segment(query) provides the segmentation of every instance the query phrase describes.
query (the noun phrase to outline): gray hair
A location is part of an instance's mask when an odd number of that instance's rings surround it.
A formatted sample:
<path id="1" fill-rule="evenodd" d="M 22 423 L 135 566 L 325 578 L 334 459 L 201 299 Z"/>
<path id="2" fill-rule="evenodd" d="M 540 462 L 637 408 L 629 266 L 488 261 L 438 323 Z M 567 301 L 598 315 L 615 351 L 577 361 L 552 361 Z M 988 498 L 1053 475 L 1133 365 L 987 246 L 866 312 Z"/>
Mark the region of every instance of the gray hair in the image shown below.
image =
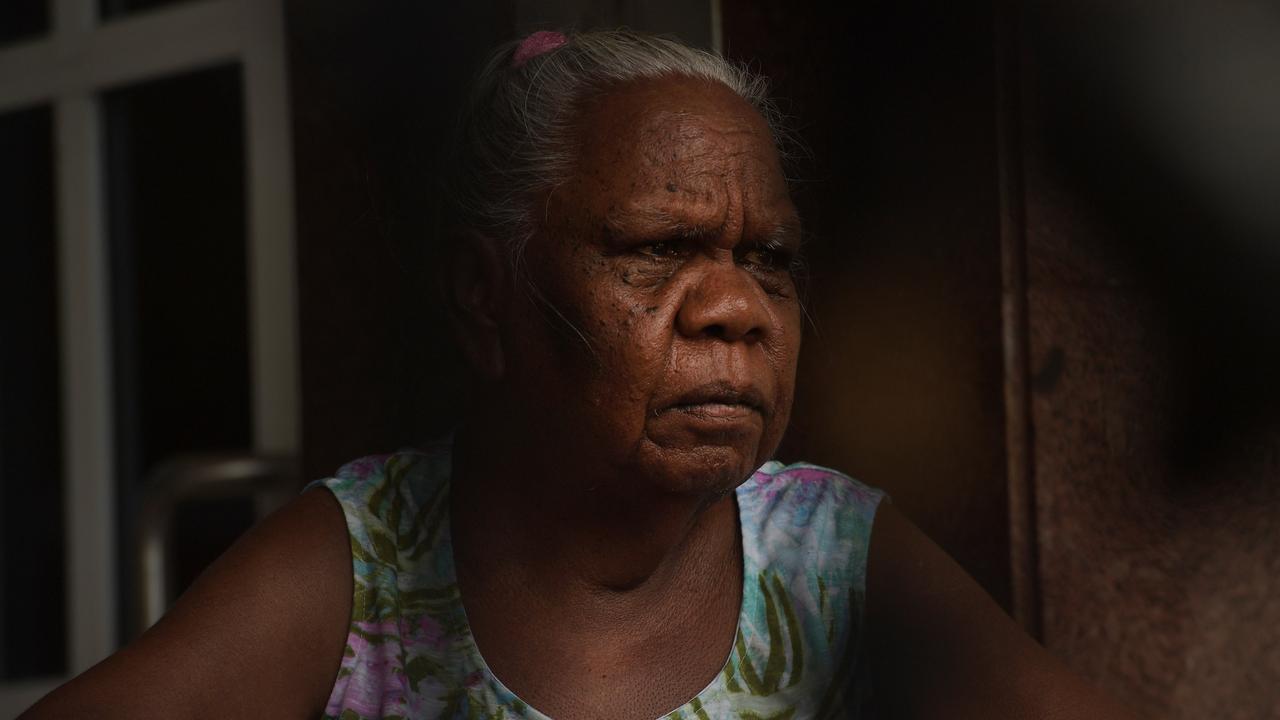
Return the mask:
<path id="1" fill-rule="evenodd" d="M 566 33 L 566 43 L 517 65 L 512 62 L 521 41 L 508 42 L 497 49 L 480 72 L 461 117 L 445 192 L 453 224 L 507 242 L 513 264 L 519 265 L 525 245 L 537 230 L 534 202 L 538 196 L 565 181 L 575 165 L 574 124 L 581 107 L 611 88 L 628 82 L 670 76 L 682 76 L 722 83 L 756 109 L 769 125 L 780 154 L 786 160 L 793 140 L 784 127 L 784 118 L 768 94 L 768 80 L 714 53 L 692 48 L 673 39 L 623 30 Z"/>

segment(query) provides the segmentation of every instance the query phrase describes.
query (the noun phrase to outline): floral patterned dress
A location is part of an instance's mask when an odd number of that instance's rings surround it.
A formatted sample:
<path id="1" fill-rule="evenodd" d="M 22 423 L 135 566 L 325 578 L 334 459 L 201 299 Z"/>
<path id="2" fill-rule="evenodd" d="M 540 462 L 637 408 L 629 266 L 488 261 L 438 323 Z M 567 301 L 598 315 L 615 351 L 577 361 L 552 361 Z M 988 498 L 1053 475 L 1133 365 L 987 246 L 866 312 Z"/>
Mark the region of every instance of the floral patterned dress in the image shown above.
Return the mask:
<path id="1" fill-rule="evenodd" d="M 870 687 L 860 641 L 867 552 L 873 516 L 883 494 L 830 469 L 804 464 L 766 463 L 736 490 L 743 546 L 744 585 L 736 640 L 721 672 L 695 697 L 665 717 L 690 720 L 782 720 L 858 718 Z M 355 584 L 352 618 L 345 653 L 323 717 L 347 720 L 379 718 L 545 720 L 546 716 L 519 699 L 489 670 L 470 633 L 455 578 L 448 517 L 450 446 L 442 443 L 431 448 L 360 459 L 341 468 L 336 476 L 309 485 L 326 488 L 339 499 L 349 528 Z"/>

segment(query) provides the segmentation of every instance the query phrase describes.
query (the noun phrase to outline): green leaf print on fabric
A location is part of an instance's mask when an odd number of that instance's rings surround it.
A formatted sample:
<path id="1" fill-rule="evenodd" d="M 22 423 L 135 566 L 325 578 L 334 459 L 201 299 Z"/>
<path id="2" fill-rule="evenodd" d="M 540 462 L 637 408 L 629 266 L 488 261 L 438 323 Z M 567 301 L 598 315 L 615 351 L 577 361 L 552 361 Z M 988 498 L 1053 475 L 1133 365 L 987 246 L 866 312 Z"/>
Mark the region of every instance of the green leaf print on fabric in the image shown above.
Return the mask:
<path id="1" fill-rule="evenodd" d="M 375 584 L 365 585 L 357 581 L 353 595 L 353 604 L 352 617 L 354 621 L 376 622 L 394 614 L 387 611 L 395 609 L 394 597 L 388 598 L 386 589 Z"/>
<path id="2" fill-rule="evenodd" d="M 734 663 L 732 657 L 724 666 L 723 673 L 725 678 L 726 688 L 730 693 L 738 693 L 742 692 L 742 688 L 737 681 L 734 675 Z M 736 653 L 736 645 L 735 650 Z"/>
<path id="3" fill-rule="evenodd" d="M 789 676 L 788 688 L 799 683 L 803 675 L 804 661 L 803 637 L 789 594 L 782 584 L 776 572 L 771 578 L 774 591 L 778 598 L 786 621 L 787 633 L 790 640 L 792 666 Z"/>
<path id="4" fill-rule="evenodd" d="M 845 648 L 836 666 L 832 682 L 825 693 L 816 716 L 817 720 L 832 720 L 840 716 L 844 703 L 848 684 L 853 677 L 856 649 L 850 646 Z"/>
<path id="5" fill-rule="evenodd" d="M 456 583 L 443 587 L 433 588 L 429 587 L 400 592 L 401 608 L 406 612 L 418 612 L 435 615 L 440 614 L 454 607 L 459 602 L 459 594 Z"/>
<path id="6" fill-rule="evenodd" d="M 384 497 L 387 492 L 390 485 L 388 476 L 384 476 L 381 481 L 375 484 L 374 488 L 368 498 L 367 505 L 368 510 L 373 517 L 382 517 L 381 508 Z"/>
<path id="7" fill-rule="evenodd" d="M 755 670 L 745 643 L 744 636 L 740 628 L 735 643 L 735 650 L 739 659 L 739 670 L 750 694 L 755 695 L 766 695 L 760 678 Z"/>
<path id="8" fill-rule="evenodd" d="M 371 605 L 370 597 L 371 591 L 370 587 L 356 580 L 355 587 L 353 593 L 353 600 L 352 617 L 354 621 L 370 621 L 372 618 L 369 609 Z"/>
<path id="9" fill-rule="evenodd" d="M 446 694 L 442 699 L 444 703 L 444 709 L 438 717 L 447 717 L 452 720 L 463 717 L 467 720 L 506 720 L 508 708 L 500 706 L 493 708 L 486 706 L 484 701 L 477 697 L 465 688 L 456 688 Z M 462 714 L 462 707 L 466 705 L 466 715 Z"/>
<path id="10" fill-rule="evenodd" d="M 445 696 L 441 698 L 444 702 L 444 706 L 438 718 L 453 720 L 453 718 L 457 717 L 466 694 L 464 689 L 458 689 L 450 690 Z"/>
<path id="11" fill-rule="evenodd" d="M 742 720 L 791 720 L 797 710 L 794 706 L 773 714 L 767 715 L 761 715 L 751 711 L 741 711 L 738 716 Z"/>
<path id="12" fill-rule="evenodd" d="M 354 560 L 367 563 L 374 562 L 373 554 L 363 546 L 362 538 L 357 537 L 354 534 L 350 536 L 350 544 Z"/>
<path id="13" fill-rule="evenodd" d="M 789 594 L 776 573 L 769 576 L 763 572 L 757 576 L 759 594 L 764 600 L 768 649 L 762 676 L 753 663 L 741 629 L 735 642 L 740 671 L 748 690 L 752 695 L 767 696 L 774 694 L 780 689 L 783 675 L 788 674 L 788 688 L 797 685 L 802 679 L 804 668 L 804 655 L 803 636 Z M 729 692 L 737 692 L 741 689 L 736 682 L 730 682 Z"/>
<path id="14" fill-rule="evenodd" d="M 505 708 L 500 706 L 495 709 L 489 708 L 483 701 L 479 700 L 471 693 L 467 693 L 468 703 L 468 709 L 467 720 L 504 720 L 506 715 Z"/>
<path id="15" fill-rule="evenodd" d="M 413 550 L 409 556 L 410 561 L 420 558 L 430 548 L 436 545 L 439 533 L 447 514 L 448 502 L 448 493 L 442 490 L 433 494 L 419 509 L 415 516 L 410 528 L 409 536 L 413 545 Z"/>
<path id="16" fill-rule="evenodd" d="M 397 485 L 391 489 L 392 495 L 391 505 L 388 516 L 388 528 L 393 536 L 396 538 L 396 544 L 398 548 L 402 540 L 402 535 L 400 531 L 400 520 L 404 502 L 403 494 Z"/>
<path id="17" fill-rule="evenodd" d="M 375 551 L 376 556 L 379 561 L 391 566 L 395 566 L 397 561 L 397 553 L 395 542 L 384 532 L 376 528 L 369 529 L 369 539 Z"/>
<path id="18" fill-rule="evenodd" d="M 832 615 L 828 601 L 826 584 L 825 579 L 822 575 L 817 575 L 817 581 L 819 592 L 819 615 L 822 619 L 826 627 L 826 638 L 829 645 L 833 640 L 836 627 L 835 619 Z"/>
<path id="19" fill-rule="evenodd" d="M 466 688 L 456 688 L 447 692 L 441 699 L 445 703 L 440 715 L 434 717 L 452 720 L 456 718 L 464 718 L 468 720 L 505 720 L 507 716 L 507 709 L 501 705 L 493 709 L 487 705 L 482 697 L 478 697 Z M 517 701 L 520 710 L 513 709 L 517 717 L 524 712 L 524 704 Z M 462 714 L 464 705 L 466 709 L 465 715 Z"/>
<path id="20" fill-rule="evenodd" d="M 409 681 L 411 689 L 415 692 L 419 691 L 419 683 L 425 678 L 434 674 L 433 671 L 439 668 L 438 663 L 433 663 L 425 657 L 419 656 L 410 660 L 405 666 L 405 673 Z"/>
<path id="21" fill-rule="evenodd" d="M 685 715 L 680 708 L 666 716 L 667 720 L 711 720 L 699 697 L 695 697 L 688 705 L 688 709 L 691 715 Z"/>
<path id="22" fill-rule="evenodd" d="M 370 644 L 379 644 L 396 641 L 399 638 L 395 635 L 387 633 L 371 633 L 354 624 L 349 629 L 349 636 L 352 635 L 361 638 Z"/>
<path id="23" fill-rule="evenodd" d="M 786 652 L 784 648 L 780 621 L 775 600 L 769 589 L 764 572 L 758 576 L 760 594 L 765 599 L 767 629 L 769 640 L 769 651 L 761 684 L 762 690 L 761 695 L 768 695 L 777 691 L 787 661 Z"/>

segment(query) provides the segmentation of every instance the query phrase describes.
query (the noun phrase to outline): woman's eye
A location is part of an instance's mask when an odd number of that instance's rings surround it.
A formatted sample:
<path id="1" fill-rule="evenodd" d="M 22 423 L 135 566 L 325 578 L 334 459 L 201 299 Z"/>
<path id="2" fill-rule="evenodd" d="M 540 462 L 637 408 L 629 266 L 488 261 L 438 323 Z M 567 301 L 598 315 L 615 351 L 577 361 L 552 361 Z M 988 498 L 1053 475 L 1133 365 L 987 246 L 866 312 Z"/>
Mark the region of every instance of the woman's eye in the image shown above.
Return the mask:
<path id="1" fill-rule="evenodd" d="M 685 252 L 684 244 L 674 241 L 658 241 L 640 246 L 638 250 L 642 254 L 654 257 L 663 258 L 678 257 Z"/>
<path id="2" fill-rule="evenodd" d="M 783 250 L 764 247 L 757 247 L 746 252 L 742 257 L 742 262 L 747 265 L 774 270 L 790 269 L 791 258 L 790 254 Z"/>

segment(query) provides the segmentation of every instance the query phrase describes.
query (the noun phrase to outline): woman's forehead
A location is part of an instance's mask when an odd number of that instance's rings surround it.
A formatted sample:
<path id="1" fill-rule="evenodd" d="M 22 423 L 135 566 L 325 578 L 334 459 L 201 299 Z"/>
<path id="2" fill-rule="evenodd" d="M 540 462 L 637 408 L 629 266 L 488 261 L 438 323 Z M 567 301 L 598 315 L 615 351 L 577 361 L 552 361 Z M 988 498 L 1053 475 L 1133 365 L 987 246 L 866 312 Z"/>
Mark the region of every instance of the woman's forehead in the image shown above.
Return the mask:
<path id="1" fill-rule="evenodd" d="M 578 170 L 570 184 L 578 186 L 575 200 L 592 206 L 603 202 L 611 212 L 636 208 L 679 208 L 702 215 L 727 213 L 726 204 L 749 203 L 755 212 L 791 212 L 785 180 L 768 125 L 755 109 L 727 88 L 719 84 L 684 78 L 667 78 L 626 86 L 599 100 L 581 119 Z"/>
<path id="2" fill-rule="evenodd" d="M 720 153 L 737 154 L 749 149 L 768 159 L 776 160 L 777 155 L 769 128 L 763 117 L 743 99 L 722 84 L 694 78 L 666 77 L 628 83 L 605 94 L 584 111 L 577 124 L 584 153 L 603 155 L 605 160 L 617 160 L 631 156 L 661 167 L 682 159 Z"/>

